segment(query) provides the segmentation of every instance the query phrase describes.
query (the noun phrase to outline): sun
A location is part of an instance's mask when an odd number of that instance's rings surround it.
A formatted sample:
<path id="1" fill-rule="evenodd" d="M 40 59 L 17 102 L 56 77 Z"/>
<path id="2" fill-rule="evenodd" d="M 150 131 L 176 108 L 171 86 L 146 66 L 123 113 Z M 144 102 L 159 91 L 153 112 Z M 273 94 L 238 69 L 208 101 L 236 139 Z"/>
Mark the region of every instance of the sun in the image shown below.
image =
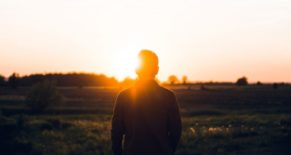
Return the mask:
<path id="1" fill-rule="evenodd" d="M 138 64 L 138 54 L 139 50 L 135 50 L 137 49 L 133 50 L 127 50 L 119 51 L 119 52 L 115 54 L 114 59 L 115 64 L 114 67 L 114 75 L 118 80 L 122 80 L 127 77 L 134 78 L 136 78 L 135 69 L 137 68 Z"/>

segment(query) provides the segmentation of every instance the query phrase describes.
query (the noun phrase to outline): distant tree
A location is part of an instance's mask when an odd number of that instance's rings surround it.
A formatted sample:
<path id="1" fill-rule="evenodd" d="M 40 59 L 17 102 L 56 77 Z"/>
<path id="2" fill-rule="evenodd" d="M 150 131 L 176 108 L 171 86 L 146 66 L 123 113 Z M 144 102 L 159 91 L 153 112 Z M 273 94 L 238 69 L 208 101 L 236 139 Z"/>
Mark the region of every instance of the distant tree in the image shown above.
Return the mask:
<path id="1" fill-rule="evenodd" d="M 263 85 L 259 80 L 256 84 L 256 85 L 260 86 Z"/>
<path id="2" fill-rule="evenodd" d="M 45 80 L 49 80 L 56 81 L 57 86 L 72 87 L 79 87 L 79 88 L 91 86 L 100 86 L 104 87 L 109 86 L 109 87 L 116 86 L 118 85 L 118 81 L 115 78 L 106 76 L 101 74 L 89 73 L 65 73 L 67 74 L 59 73 L 51 73 L 47 74 L 33 74 L 24 76 L 20 78 L 19 79 L 19 85 L 24 86 L 31 86 L 37 83 L 41 82 Z"/>
<path id="3" fill-rule="evenodd" d="M 26 105 L 34 112 L 40 112 L 45 110 L 49 107 L 53 105 L 57 105 L 62 103 L 63 99 L 62 95 L 58 92 L 55 82 L 49 81 L 45 80 L 47 81 L 44 81 L 34 85 L 31 90 L 26 97 Z"/>
<path id="4" fill-rule="evenodd" d="M 187 76 L 183 76 L 182 79 L 182 81 L 184 85 L 187 84 L 188 80 L 187 82 L 188 78 Z"/>
<path id="5" fill-rule="evenodd" d="M 20 80 L 19 75 L 20 74 L 14 73 L 10 76 L 9 76 L 8 80 L 8 84 L 13 88 L 14 88 L 14 89 L 18 87 L 19 83 L 19 78 Z"/>
<path id="6" fill-rule="evenodd" d="M 172 85 L 178 82 L 178 78 L 174 75 L 172 75 L 168 77 L 168 80 L 171 85 Z"/>
<path id="7" fill-rule="evenodd" d="M 236 85 L 240 86 L 244 86 L 248 85 L 248 81 L 246 77 L 242 77 L 240 78 L 236 81 Z"/>
<path id="8" fill-rule="evenodd" d="M 0 76 L 0 86 L 4 86 L 5 84 L 5 77 L 1 75 Z"/>

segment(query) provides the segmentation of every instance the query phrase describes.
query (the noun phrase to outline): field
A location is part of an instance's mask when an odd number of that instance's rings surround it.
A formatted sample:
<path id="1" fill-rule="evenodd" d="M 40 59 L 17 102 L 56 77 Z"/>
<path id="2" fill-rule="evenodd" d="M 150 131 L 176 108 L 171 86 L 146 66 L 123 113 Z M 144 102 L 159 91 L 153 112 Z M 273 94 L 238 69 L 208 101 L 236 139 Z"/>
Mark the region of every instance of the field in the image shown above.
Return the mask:
<path id="1" fill-rule="evenodd" d="M 208 85 L 202 88 L 198 85 L 190 86 L 176 86 L 170 87 L 176 94 L 180 105 L 183 124 L 183 128 L 182 137 L 178 146 L 177 155 L 212 155 L 221 154 L 242 155 L 246 154 L 249 155 L 262 154 L 266 155 L 279 154 L 290 154 L 291 150 L 291 86 L 286 85 L 275 89 L 270 85 L 253 85 L 241 87 L 234 86 Z M 87 154 L 108 155 L 112 154 L 111 150 L 110 133 L 110 121 L 114 99 L 119 90 L 114 88 L 58 88 L 61 93 L 65 96 L 65 102 L 61 105 L 55 106 L 42 113 L 36 114 L 31 113 L 24 104 L 25 97 L 30 88 L 23 87 L 15 90 L 8 88 L 0 88 L 0 154 Z"/>

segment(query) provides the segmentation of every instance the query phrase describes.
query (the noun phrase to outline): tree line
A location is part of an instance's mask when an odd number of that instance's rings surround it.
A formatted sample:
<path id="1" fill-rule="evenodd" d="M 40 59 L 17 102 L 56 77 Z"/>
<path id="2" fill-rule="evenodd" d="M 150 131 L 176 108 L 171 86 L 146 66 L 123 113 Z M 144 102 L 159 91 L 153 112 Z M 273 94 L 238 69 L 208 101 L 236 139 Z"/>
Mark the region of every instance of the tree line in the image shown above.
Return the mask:
<path id="1" fill-rule="evenodd" d="M 7 79 L 4 76 L 0 75 L 0 86 L 9 86 L 13 88 L 16 88 L 20 86 L 32 86 L 43 81 L 52 81 L 56 83 L 56 86 L 71 87 L 97 87 L 124 87 L 132 85 L 136 80 L 129 77 L 126 77 L 123 81 L 119 82 L 116 78 L 107 76 L 103 74 L 89 73 L 57 73 L 37 74 L 33 74 L 22 76 L 18 76 L 20 75 L 16 73 L 12 73 Z M 181 80 L 175 75 L 170 75 L 165 83 L 164 81 L 163 84 L 172 84 L 170 85 L 178 84 L 184 84 L 182 85 L 194 84 L 188 81 L 188 77 L 186 75 L 182 76 Z M 249 84 L 247 77 L 244 76 L 239 78 L 233 82 L 201 82 L 203 83 L 196 82 L 196 84 L 234 84 L 238 86 L 245 86 Z M 279 86 L 284 85 L 284 83 L 274 83 L 275 87 Z M 255 85 L 264 85 L 259 80 Z M 157 79 L 158 83 L 160 81 Z"/>
<path id="2" fill-rule="evenodd" d="M 58 73 L 38 74 L 34 74 L 23 76 L 19 76 L 19 74 L 15 73 L 11 74 L 6 81 L 5 77 L 0 75 L 0 86 L 10 86 L 14 88 L 21 86 L 32 86 L 37 83 L 44 81 L 53 81 L 55 82 L 57 86 L 72 87 L 79 87 L 98 86 L 103 86 L 105 87 L 116 86 L 120 83 L 113 77 L 106 77 L 108 76 L 102 74 L 88 73 Z"/>
<path id="3" fill-rule="evenodd" d="M 120 87 L 132 85 L 135 81 L 135 80 L 129 77 L 127 77 L 122 81 L 120 82 L 113 77 L 107 77 L 107 76 L 103 74 L 87 73 L 59 73 L 37 74 L 33 74 L 29 75 L 21 76 L 17 73 L 13 73 L 6 79 L 4 76 L 0 75 L 0 86 L 9 86 L 13 88 L 16 88 L 20 86 L 32 86 L 43 81 L 52 81 L 56 83 L 56 86 L 71 87 L 75 87 L 102 86 L 106 87 L 111 86 L 122 86 Z M 172 85 L 175 84 L 188 84 L 188 80 L 187 76 L 183 76 L 181 82 L 178 79 L 175 75 L 170 75 L 167 81 L 165 82 Z M 158 79 L 156 80 L 160 82 Z"/>

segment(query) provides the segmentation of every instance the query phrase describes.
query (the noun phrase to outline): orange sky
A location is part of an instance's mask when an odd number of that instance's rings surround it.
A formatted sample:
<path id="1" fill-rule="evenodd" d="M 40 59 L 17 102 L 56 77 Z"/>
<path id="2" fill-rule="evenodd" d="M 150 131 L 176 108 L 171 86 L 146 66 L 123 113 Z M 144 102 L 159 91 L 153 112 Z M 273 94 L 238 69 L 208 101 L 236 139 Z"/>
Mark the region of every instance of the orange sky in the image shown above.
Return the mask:
<path id="1" fill-rule="evenodd" d="M 235 81 L 238 77 L 247 76 L 250 81 L 259 81 L 267 82 L 280 81 L 291 82 L 291 1 L 287 0 L 166 0 L 147 0 L 143 1 L 129 0 L 108 0 L 104 1 L 92 0 L 52 0 L 48 1 L 34 0 L 8 0 L 0 0 L 0 74 L 8 76 L 13 72 L 22 74 L 53 72 L 63 72 L 78 71 L 102 73 L 122 79 L 127 76 L 134 77 L 134 67 L 136 56 L 139 50 L 145 48 L 156 51 L 160 58 L 160 68 L 159 79 L 164 80 L 171 74 L 175 74 L 180 78 L 185 74 L 193 81 Z"/>

